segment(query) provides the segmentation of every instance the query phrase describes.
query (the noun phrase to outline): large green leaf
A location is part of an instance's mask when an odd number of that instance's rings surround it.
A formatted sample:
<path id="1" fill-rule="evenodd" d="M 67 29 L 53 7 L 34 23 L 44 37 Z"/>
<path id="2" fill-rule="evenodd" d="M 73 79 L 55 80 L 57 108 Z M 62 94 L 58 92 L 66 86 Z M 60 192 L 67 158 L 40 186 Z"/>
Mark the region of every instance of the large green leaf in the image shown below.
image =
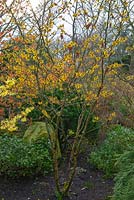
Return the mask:
<path id="1" fill-rule="evenodd" d="M 51 145 L 54 145 L 56 142 L 57 150 L 57 155 L 59 159 L 61 156 L 61 154 L 59 142 L 56 136 L 56 134 L 52 125 L 44 122 L 34 122 L 26 131 L 23 138 L 25 141 L 30 143 L 34 142 L 39 139 L 45 137 L 49 139 L 50 139 L 51 143 Z"/>

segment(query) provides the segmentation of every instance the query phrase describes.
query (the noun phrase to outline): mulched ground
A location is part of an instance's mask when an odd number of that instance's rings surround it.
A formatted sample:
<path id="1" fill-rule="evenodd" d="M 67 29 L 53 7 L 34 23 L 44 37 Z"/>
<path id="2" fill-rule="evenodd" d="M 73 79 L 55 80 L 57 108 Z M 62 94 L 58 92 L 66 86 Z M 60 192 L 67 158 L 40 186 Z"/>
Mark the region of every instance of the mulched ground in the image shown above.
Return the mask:
<path id="1" fill-rule="evenodd" d="M 70 190 L 70 200 L 108 200 L 108 196 L 111 196 L 113 189 L 113 180 L 104 178 L 104 174 L 96 169 L 93 168 L 90 164 L 86 162 L 86 156 L 82 154 L 81 154 L 80 158 L 79 158 L 77 170 L 75 178 L 74 178 L 72 186 Z M 7 178 L 0 177 L 0 200 L 56 200 L 56 197 L 54 195 L 54 181 L 52 176 L 47 176 L 49 177 L 43 177 L 25 178 L 21 178 L 17 180 L 5 179 Z"/>

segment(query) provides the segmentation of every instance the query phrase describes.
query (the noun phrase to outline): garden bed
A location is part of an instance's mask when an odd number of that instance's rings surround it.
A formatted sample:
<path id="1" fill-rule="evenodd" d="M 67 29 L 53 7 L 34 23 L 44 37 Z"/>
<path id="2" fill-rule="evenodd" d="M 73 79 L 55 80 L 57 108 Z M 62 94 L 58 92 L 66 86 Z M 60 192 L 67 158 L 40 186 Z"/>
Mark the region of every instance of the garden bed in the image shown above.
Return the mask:
<path id="1" fill-rule="evenodd" d="M 82 154 L 79 158 L 78 163 L 77 171 L 70 191 L 70 199 L 75 200 L 107 200 L 109 196 L 113 195 L 112 194 L 113 188 L 113 180 L 111 179 L 106 179 L 104 178 L 104 174 L 91 166 L 91 165 L 86 162 L 87 156 Z M 54 194 L 54 186 L 55 188 L 54 180 L 52 175 L 51 175 L 43 177 L 44 176 L 37 176 L 32 178 L 28 178 L 10 179 L 4 177 L 0 177 L 0 200 L 56 200 L 56 198 Z"/>

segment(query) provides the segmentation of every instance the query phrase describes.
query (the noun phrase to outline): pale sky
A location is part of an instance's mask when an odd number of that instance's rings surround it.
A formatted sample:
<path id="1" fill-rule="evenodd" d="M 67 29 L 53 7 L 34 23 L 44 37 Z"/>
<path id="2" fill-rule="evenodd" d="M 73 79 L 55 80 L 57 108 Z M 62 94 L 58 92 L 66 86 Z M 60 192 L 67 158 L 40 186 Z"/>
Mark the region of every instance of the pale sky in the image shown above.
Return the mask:
<path id="1" fill-rule="evenodd" d="M 59 25 L 60 24 L 64 24 L 64 27 L 67 33 L 71 35 L 72 33 L 72 26 L 68 24 L 68 23 L 64 21 L 63 23 L 63 21 L 60 23 L 59 21 Z M 43 2 L 45 0 L 28 0 L 31 2 L 33 9 L 36 8 L 41 1 Z M 67 15 L 66 17 L 69 22 L 70 24 L 71 22 L 71 18 Z M 11 4 L 13 0 L 7 0 L 7 3 L 10 5 Z"/>
<path id="2" fill-rule="evenodd" d="M 43 0 L 30 0 L 31 3 L 33 7 L 35 7 Z"/>
<path id="3" fill-rule="evenodd" d="M 67 32 L 69 33 L 67 34 L 72 34 L 72 29 L 71 31 L 72 26 L 67 23 L 64 21 L 65 22 L 62 21 L 63 24 L 64 22 L 64 27 Z M 34 9 L 40 2 L 41 2 L 45 0 L 30 0 L 31 3 Z M 69 16 L 66 17 L 69 19 Z"/>

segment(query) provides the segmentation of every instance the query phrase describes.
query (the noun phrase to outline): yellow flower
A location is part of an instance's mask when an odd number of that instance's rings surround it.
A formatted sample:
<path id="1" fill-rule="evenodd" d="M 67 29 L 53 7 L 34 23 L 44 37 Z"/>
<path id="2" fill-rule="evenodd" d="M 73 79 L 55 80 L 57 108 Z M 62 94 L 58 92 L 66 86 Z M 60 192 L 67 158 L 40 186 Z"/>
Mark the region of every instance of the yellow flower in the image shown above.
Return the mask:
<path id="1" fill-rule="evenodd" d="M 97 95 L 95 94 L 91 91 L 89 91 L 86 96 L 86 98 L 85 96 L 86 101 L 91 102 L 89 101 L 96 100 L 97 99 Z"/>
<path id="2" fill-rule="evenodd" d="M 26 117 L 24 117 L 20 120 L 23 122 L 27 122 L 25 121 L 27 120 Z"/>
<path id="3" fill-rule="evenodd" d="M 97 116 L 95 116 L 92 121 L 94 122 L 98 122 L 99 121 L 99 117 Z"/>
<path id="4" fill-rule="evenodd" d="M 35 108 L 33 107 L 28 107 L 30 108 L 26 108 L 25 113 L 27 114 L 33 110 Z"/>
<path id="5" fill-rule="evenodd" d="M 82 76 L 82 79 L 85 75 L 85 72 L 76 72 L 76 78 L 81 78 Z"/>
<path id="6" fill-rule="evenodd" d="M 116 117 L 116 114 L 117 113 L 113 112 L 109 115 L 108 120 L 110 121 L 114 118 Z"/>
<path id="7" fill-rule="evenodd" d="M 104 50 L 103 55 L 104 53 L 104 58 L 108 58 L 109 56 L 109 54 L 107 50 Z"/>
<path id="8" fill-rule="evenodd" d="M 42 105 L 42 102 L 38 102 L 39 105 Z"/>
<path id="9" fill-rule="evenodd" d="M 98 80 L 98 76 L 96 76 L 92 79 L 95 81 Z"/>
<path id="10" fill-rule="evenodd" d="M 62 82 L 66 81 L 68 77 L 67 74 L 63 74 L 61 77 L 61 81 L 64 81 Z"/>
<path id="11" fill-rule="evenodd" d="M 79 90 L 81 87 L 82 89 L 82 84 L 76 83 L 75 86 L 75 88 Z"/>
<path id="12" fill-rule="evenodd" d="M 46 110 L 42 110 L 43 115 L 49 119 L 51 118 L 49 114 L 48 114 Z"/>
<path id="13" fill-rule="evenodd" d="M 93 51 L 92 52 L 91 50 L 89 54 L 90 58 L 95 58 L 96 57 Z"/>

